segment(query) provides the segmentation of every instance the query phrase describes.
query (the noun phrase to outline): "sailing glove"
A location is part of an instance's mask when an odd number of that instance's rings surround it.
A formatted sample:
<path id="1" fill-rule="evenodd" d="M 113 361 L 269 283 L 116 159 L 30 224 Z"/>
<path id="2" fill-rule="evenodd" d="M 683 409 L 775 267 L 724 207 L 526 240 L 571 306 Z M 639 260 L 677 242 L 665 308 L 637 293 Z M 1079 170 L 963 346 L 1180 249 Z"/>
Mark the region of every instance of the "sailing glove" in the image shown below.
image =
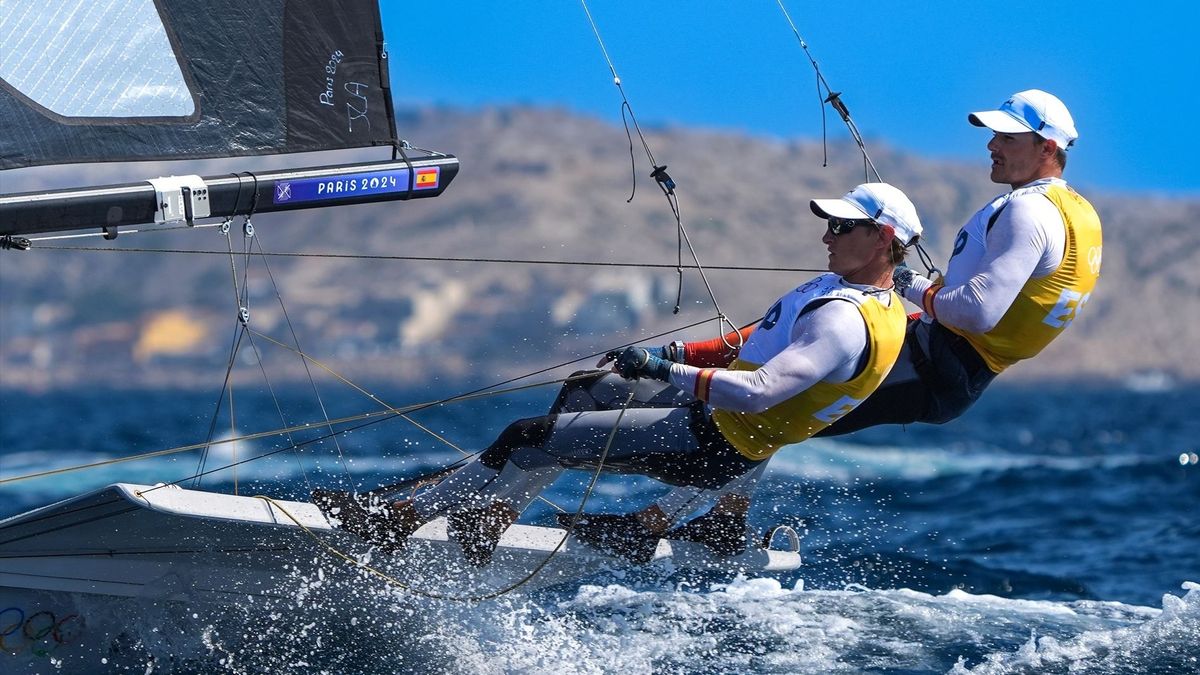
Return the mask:
<path id="1" fill-rule="evenodd" d="M 668 381 L 669 377 L 671 362 L 652 352 L 663 353 L 663 348 L 648 349 L 637 347 L 629 347 L 615 355 L 615 371 L 626 379 L 635 379 L 647 377 L 662 381 Z"/>

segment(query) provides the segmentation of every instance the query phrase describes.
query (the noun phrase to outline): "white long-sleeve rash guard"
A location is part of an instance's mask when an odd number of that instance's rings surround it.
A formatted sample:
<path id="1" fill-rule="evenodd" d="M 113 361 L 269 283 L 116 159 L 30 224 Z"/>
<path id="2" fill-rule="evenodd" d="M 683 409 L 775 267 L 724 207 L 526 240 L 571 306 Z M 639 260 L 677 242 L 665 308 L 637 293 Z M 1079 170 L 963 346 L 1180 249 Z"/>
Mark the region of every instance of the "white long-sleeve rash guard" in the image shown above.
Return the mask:
<path id="1" fill-rule="evenodd" d="M 1052 274 L 1061 263 L 1065 248 L 1065 226 L 1058 210 L 1050 200 L 1040 193 L 1027 193 L 1012 198 L 1002 210 L 990 232 L 984 227 L 963 227 L 968 236 L 978 236 L 976 232 L 984 233 L 986 242 L 970 242 L 964 248 L 966 255 L 952 256 L 945 277 L 945 285 L 932 301 L 938 322 L 976 333 L 984 333 L 995 327 L 1012 304 L 1020 290 L 1028 280 Z M 931 286 L 931 280 L 915 276 L 913 283 L 905 292 L 905 297 L 920 307 L 923 294 Z M 985 208 L 973 218 L 988 218 L 994 210 Z"/>
<path id="2" fill-rule="evenodd" d="M 801 315 L 792 326 L 789 345 L 756 370 L 746 371 L 718 369 L 711 380 L 708 402 L 714 407 L 737 412 L 761 412 L 798 394 L 821 381 L 844 382 L 854 377 L 867 342 L 866 324 L 859 310 L 852 302 L 835 299 Z M 676 363 L 671 366 L 670 383 L 686 391 L 694 391 L 700 368 Z M 885 293 L 880 296 L 881 301 L 887 303 L 893 294 Z M 872 289 L 864 286 L 853 286 L 857 288 Z"/>

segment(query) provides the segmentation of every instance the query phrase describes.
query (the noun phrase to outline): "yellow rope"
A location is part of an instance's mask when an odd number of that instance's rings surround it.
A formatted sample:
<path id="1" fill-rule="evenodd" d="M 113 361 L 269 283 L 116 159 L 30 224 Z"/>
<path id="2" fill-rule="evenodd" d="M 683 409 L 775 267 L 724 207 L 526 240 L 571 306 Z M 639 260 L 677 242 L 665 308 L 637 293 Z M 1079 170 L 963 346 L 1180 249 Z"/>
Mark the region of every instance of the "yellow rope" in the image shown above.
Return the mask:
<path id="1" fill-rule="evenodd" d="M 333 377 L 390 411 L 396 408 L 383 401 L 373 394 L 342 375 L 321 361 L 300 350 L 253 329 L 247 329 L 251 333 L 285 350 L 290 351 L 325 371 Z M 471 454 L 439 434 L 418 422 L 407 414 L 400 413 L 399 416 L 420 430 L 457 451 L 465 457 Z"/>
<path id="2" fill-rule="evenodd" d="M 264 501 L 284 514 L 298 527 L 312 538 L 330 553 L 361 569 L 365 570 L 381 578 L 390 583 L 406 590 L 415 591 L 399 580 L 372 566 L 362 562 L 327 543 L 308 527 L 303 524 L 277 501 L 270 497 L 263 495 L 257 495 L 254 497 Z"/>

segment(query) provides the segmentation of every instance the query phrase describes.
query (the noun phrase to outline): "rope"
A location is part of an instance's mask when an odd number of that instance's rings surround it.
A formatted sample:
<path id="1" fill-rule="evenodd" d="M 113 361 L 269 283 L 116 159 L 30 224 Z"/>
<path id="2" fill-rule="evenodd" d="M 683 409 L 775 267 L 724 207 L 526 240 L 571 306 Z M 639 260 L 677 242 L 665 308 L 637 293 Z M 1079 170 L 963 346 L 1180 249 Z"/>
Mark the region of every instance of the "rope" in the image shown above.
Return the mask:
<path id="1" fill-rule="evenodd" d="M 455 396 L 416 405 L 374 413 L 369 413 L 340 420 L 333 420 L 335 424 L 344 421 L 356 421 L 382 415 L 388 416 L 348 428 L 334 433 L 348 433 L 402 414 L 414 412 L 449 403 L 515 392 L 547 385 L 568 382 L 576 378 L 571 377 L 503 389 L 496 389 L 514 382 L 564 367 L 608 353 L 608 349 L 520 375 Z M 698 326 L 710 320 L 704 319 L 678 328 L 669 330 L 644 338 L 644 340 L 651 340 Z M 246 462 L 271 456 L 288 448 L 268 452 Z M 244 437 L 250 439 L 268 435 L 278 435 L 279 431 L 263 433 Z M 328 438 L 328 434 L 302 443 L 301 446 Z M 636 343 L 634 341 L 617 346 L 618 350 Z M 230 467 L 226 466 L 207 472 L 211 473 Z M 234 438 L 223 442 L 230 442 L 242 439 Z M 6 481 L 0 479 L 0 486 Z M 182 481 L 175 481 L 169 484 L 175 484 Z M 19 477 L 11 480 L 18 480 L 23 477 Z"/>
<path id="2" fill-rule="evenodd" d="M 373 421 L 332 433 L 344 434 L 393 417 L 455 402 L 511 393 L 548 385 L 568 382 L 574 379 L 570 377 L 514 387 L 499 389 L 511 383 L 601 356 L 612 349 L 607 349 L 500 381 L 459 395 L 397 408 L 371 412 L 329 420 L 328 424 L 335 425 L 367 420 Z M 311 428 L 312 424 L 301 424 L 285 428 L 247 434 L 223 440 L 217 443 L 204 442 L 95 462 L 4 478 L 0 478 L 0 485 L 119 463 L 142 460 L 190 451 L 213 445 L 258 439 Z M 711 320 L 707 318 L 649 336 L 639 341 L 652 340 L 696 327 Z M 229 465 L 172 482 L 171 485 L 229 468 Z M 267 457 L 291 448 L 283 448 L 240 462 L 244 463 Z M 330 437 L 326 435 L 296 445 L 300 447 Z M 619 349 L 636 343 L 630 342 L 618 346 Z M 312 358 L 300 352 L 306 358 Z"/>
<path id="3" fill-rule="evenodd" d="M 585 0 L 580 0 L 583 9 L 601 50 L 622 100 L 622 117 L 630 144 L 631 165 L 635 164 L 633 158 L 633 145 L 625 115 L 627 111 L 652 168 L 651 175 L 659 186 L 667 200 L 677 225 L 677 297 L 673 313 L 678 314 L 681 310 L 683 279 L 683 261 L 682 250 L 685 243 L 699 273 L 703 284 L 716 312 L 718 324 L 718 333 L 724 341 L 725 326 L 736 331 L 733 321 L 722 311 L 684 226 L 675 183 L 666 172 L 667 164 L 658 164 L 639 126 L 614 64 L 608 53 L 596 23 Z M 636 191 L 636 169 L 634 169 L 634 187 L 627 202 L 631 202 Z M 738 344 L 727 347 L 734 348 L 742 346 Z"/>
<path id="4" fill-rule="evenodd" d="M 289 314 L 283 301 L 282 294 L 265 257 L 261 239 L 255 239 L 258 246 L 258 254 L 274 290 L 280 308 L 292 338 L 296 353 L 301 353 L 300 343 Z M 322 416 L 330 430 L 334 430 L 329 424 L 329 415 L 306 360 L 302 358 L 301 362 L 303 366 Z M 341 465 L 349 482 L 351 475 L 338 438 L 335 434 L 332 439 Z M 296 459 L 303 473 L 303 465 L 297 452 Z M 281 420 L 286 425 L 282 412 L 280 411 Z M 305 472 L 305 480 L 308 485 L 307 475 Z M 250 330 L 251 334 L 256 334 L 256 331 Z M 308 491 L 312 492 L 311 484 Z"/>
<path id="5" fill-rule="evenodd" d="M 252 334 L 261 336 L 266 340 L 280 347 L 295 353 L 305 362 L 307 372 L 307 361 L 311 361 L 342 382 L 353 389 L 363 394 L 386 409 L 393 410 L 393 406 L 384 402 L 376 396 L 338 373 L 323 363 L 300 351 L 256 331 L 250 330 Z M 406 414 L 399 414 L 398 416 L 435 439 L 458 452 L 465 458 L 472 458 L 480 452 L 471 453 Z M 540 496 L 539 500 L 560 511 L 564 509 Z M 443 474 L 445 468 L 433 473 L 439 476 Z M 326 414 L 326 425 L 334 432 L 328 421 Z M 335 444 L 338 433 L 332 434 Z M 418 487 L 423 479 L 417 479 Z M 371 492 L 379 493 L 379 488 Z M 339 457 L 341 456 L 339 445 Z"/>
<path id="6" fill-rule="evenodd" d="M 782 0 L 776 1 L 799 44 L 816 72 L 818 97 L 821 101 L 823 148 L 825 148 L 825 159 L 822 166 L 828 166 L 828 160 L 825 133 L 825 111 L 824 104 L 828 103 L 840 116 L 850 132 L 863 157 L 865 182 L 870 182 L 870 174 L 874 173 L 876 180 L 882 183 L 882 178 L 869 156 L 864 141 L 845 104 L 840 97 L 842 93 L 832 91 L 820 69 L 818 63 L 812 55 L 807 44 L 801 36 Z"/>
<path id="7" fill-rule="evenodd" d="M 258 252 L 256 256 L 271 257 L 333 259 L 431 262 L 514 264 L 583 267 L 615 267 L 665 269 L 677 269 L 678 264 L 599 261 L 591 260 L 546 260 L 470 257 L 385 255 L 289 252 Z M 211 250 L 131 248 L 68 246 L 42 246 L 31 249 L 37 251 L 74 251 L 128 253 L 227 255 L 225 251 Z M 704 265 L 707 270 L 763 272 L 826 272 L 827 268 L 763 267 L 728 265 Z M 683 269 L 698 269 L 698 264 L 682 264 Z"/>

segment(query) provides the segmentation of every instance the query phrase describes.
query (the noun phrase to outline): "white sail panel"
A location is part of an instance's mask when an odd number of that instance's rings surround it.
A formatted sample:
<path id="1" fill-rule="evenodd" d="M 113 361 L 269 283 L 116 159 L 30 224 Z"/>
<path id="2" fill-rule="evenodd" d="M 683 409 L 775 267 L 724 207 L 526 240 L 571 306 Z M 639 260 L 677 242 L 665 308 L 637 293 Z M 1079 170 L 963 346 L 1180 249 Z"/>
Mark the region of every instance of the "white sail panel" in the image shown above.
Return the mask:
<path id="1" fill-rule="evenodd" d="M 153 0 L 5 0 L 0 22 L 0 78 L 29 99 L 54 114 L 64 117 L 89 118 L 191 117 L 196 111 L 196 103 Z"/>

